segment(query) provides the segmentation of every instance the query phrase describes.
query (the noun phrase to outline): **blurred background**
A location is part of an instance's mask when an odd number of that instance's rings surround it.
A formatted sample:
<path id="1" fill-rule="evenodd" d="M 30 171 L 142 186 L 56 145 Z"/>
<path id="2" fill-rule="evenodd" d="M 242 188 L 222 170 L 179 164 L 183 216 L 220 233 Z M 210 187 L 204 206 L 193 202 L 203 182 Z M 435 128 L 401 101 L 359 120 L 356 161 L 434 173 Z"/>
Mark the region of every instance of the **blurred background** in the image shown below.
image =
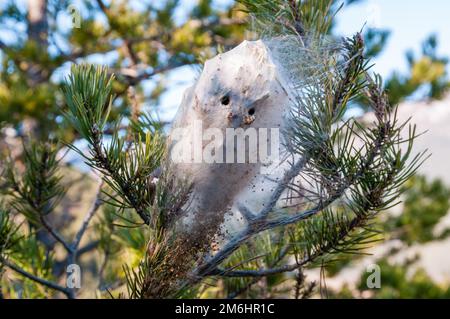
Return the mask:
<path id="1" fill-rule="evenodd" d="M 63 119 L 61 111 L 64 107 L 60 86 L 73 63 L 87 62 L 107 65 L 116 76 L 114 84 L 115 97 L 112 119 L 148 114 L 160 121 L 162 126 L 168 127 L 179 105 L 184 90 L 193 83 L 204 61 L 218 53 L 229 50 L 245 39 L 253 38 L 241 7 L 232 0 L 184 0 L 132 1 L 108 0 L 85 1 L 31 0 L 1 0 L 0 8 L 0 154 L 10 154 L 20 163 L 22 140 L 30 135 L 43 141 L 57 139 L 71 143 L 79 138 Z M 447 163 L 450 157 L 450 83 L 448 58 L 450 54 L 450 2 L 441 0 L 422 1 L 418 0 L 354 0 L 333 2 L 336 7 L 345 4 L 336 16 L 331 35 L 336 37 L 349 36 L 361 30 L 366 42 L 366 56 L 372 57 L 373 71 L 381 74 L 391 103 L 399 105 L 399 120 L 407 120 L 410 116 L 420 132 L 427 132 L 417 140 L 416 150 L 429 149 L 432 155 L 419 171 L 418 175 L 409 181 L 402 198 L 403 203 L 382 216 L 380 226 L 383 232 L 379 242 L 369 251 L 370 255 L 340 256 L 326 269 L 327 297 L 404 298 L 450 297 L 450 216 L 450 171 Z M 79 222 L 79 212 L 85 211 L 91 200 L 92 177 L 90 172 L 74 154 L 69 153 L 63 158 L 65 177 L 69 190 L 68 195 L 60 205 L 60 213 L 54 225 L 69 234 L 72 230 L 68 225 Z M 112 239 L 129 244 L 125 259 L 139 261 L 146 240 L 135 233 L 125 232 Z M 367 289 L 368 265 L 377 264 L 381 271 L 381 289 Z M 365 105 L 355 102 L 348 115 L 370 118 Z M 106 267 L 104 283 L 114 276 L 114 264 Z M 311 281 L 321 276 L 315 269 L 307 273 Z M 38 287 L 27 291 L 28 296 L 40 295 Z M 109 254 L 120 254 L 112 249 Z"/>

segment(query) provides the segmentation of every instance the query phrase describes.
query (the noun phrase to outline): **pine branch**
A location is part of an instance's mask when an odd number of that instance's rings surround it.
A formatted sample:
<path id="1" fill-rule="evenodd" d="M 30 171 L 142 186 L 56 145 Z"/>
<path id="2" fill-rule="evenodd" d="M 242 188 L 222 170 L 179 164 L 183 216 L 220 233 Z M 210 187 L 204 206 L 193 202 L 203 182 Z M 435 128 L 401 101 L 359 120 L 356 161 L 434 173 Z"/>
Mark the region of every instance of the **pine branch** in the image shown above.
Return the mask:
<path id="1" fill-rule="evenodd" d="M 281 273 L 288 272 L 295 270 L 299 268 L 311 260 L 306 259 L 298 264 L 293 264 L 281 266 L 281 267 L 265 269 L 251 270 L 237 270 L 231 271 L 219 269 L 213 270 L 215 271 L 210 272 L 209 276 L 233 277 L 262 277 Z"/>
<path id="2" fill-rule="evenodd" d="M 11 159 L 7 164 L 5 178 L 6 185 L 12 198 L 11 204 L 16 210 L 24 215 L 32 225 L 37 225 L 41 226 L 58 242 L 69 252 L 71 249 L 69 244 L 60 233 L 56 231 L 45 218 L 52 213 L 57 204 L 65 194 L 65 190 L 59 183 L 61 178 L 58 173 L 57 168 L 58 162 L 56 159 L 57 147 L 48 143 L 39 146 L 36 141 L 32 141 L 30 146 L 24 146 L 24 161 L 26 168 L 25 173 L 19 177 L 14 168 L 14 161 Z"/>
<path id="3" fill-rule="evenodd" d="M 104 183 L 99 183 L 98 190 L 93 205 L 86 214 L 82 224 L 75 236 L 73 242 L 69 244 L 66 240 L 60 239 L 63 242 L 67 252 L 67 257 L 64 262 L 65 265 L 73 264 L 76 263 L 76 258 L 88 251 L 97 246 L 99 242 L 93 242 L 79 249 L 79 245 L 87 229 L 90 222 L 100 206 L 103 203 L 101 199 L 101 188 Z M 74 289 L 65 288 L 54 283 L 29 273 L 17 266 L 0 257 L 0 262 L 9 267 L 18 273 L 36 282 L 48 287 L 62 292 L 70 299 L 76 298 L 76 293 Z M 56 236 L 61 236 L 47 224 L 48 230 L 50 232 Z"/>
<path id="4" fill-rule="evenodd" d="M 346 39 L 332 51 L 323 48 L 320 37 L 308 41 L 304 61 L 313 62 L 314 70 L 308 69 L 300 84 L 294 83 L 297 89 L 291 114 L 292 122 L 287 134 L 290 150 L 295 157 L 302 156 L 286 173 L 259 212 L 253 212 L 246 207 L 239 206 L 248 224 L 212 255 L 205 253 L 205 258 L 192 270 L 186 271 L 193 259 L 190 251 L 178 251 L 180 238 L 164 237 L 169 226 L 178 215 L 165 205 L 159 205 L 158 187 L 148 182 L 154 169 L 159 166 L 162 156 L 160 144 L 151 142 L 152 134 L 138 135 L 130 148 L 125 139 L 113 134 L 111 143 L 106 147 L 102 142 L 107 117 L 111 106 L 110 85 L 106 70 L 85 66 L 75 68 L 64 90 L 69 107 L 66 117 L 90 145 L 91 157 L 85 157 L 89 165 L 101 172 L 106 183 L 120 198 L 109 195 L 115 206 L 122 208 L 133 208 L 144 222 L 150 225 L 155 232 L 148 248 L 149 252 L 137 272 L 126 267 L 126 274 L 130 296 L 135 297 L 164 296 L 171 295 L 179 286 L 180 279 L 173 279 L 173 270 L 167 271 L 160 266 L 173 259 L 184 262 L 177 273 L 184 281 L 184 286 L 195 284 L 206 276 L 239 277 L 261 277 L 295 270 L 339 252 L 355 253 L 371 242 L 374 235 L 370 222 L 377 213 L 395 203 L 400 185 L 413 173 L 422 160 L 421 156 L 414 158 L 411 164 L 407 164 L 416 135 L 413 128 L 409 140 L 401 140 L 400 131 L 406 124 L 399 124 L 389 112 L 390 108 L 378 80 L 374 81 L 367 75 L 367 62 L 363 56 L 363 41 L 358 33 L 354 38 Z M 309 239 L 302 249 L 293 249 L 297 262 L 281 266 L 271 265 L 267 268 L 240 270 L 218 268 L 221 264 L 246 243 L 262 232 L 294 224 L 298 235 Z M 306 2 L 277 0 L 273 2 L 259 1 L 246 3 L 253 7 L 261 19 L 271 19 L 280 29 L 293 28 L 295 33 L 304 33 L 304 27 L 322 36 L 331 24 L 331 1 Z M 285 189 L 296 189 L 290 185 L 296 176 L 307 181 L 312 200 L 296 213 L 274 209 Z M 373 105 L 377 120 L 372 127 L 367 128 L 352 120 L 342 122 L 348 103 L 364 92 Z M 403 154 L 399 147 L 403 142 L 408 144 L 408 151 Z M 185 201 L 180 199 L 173 211 L 177 212 Z M 95 82 L 97 91 L 92 91 L 87 83 Z M 364 144 L 358 148 L 353 142 L 358 139 Z M 302 196 L 300 186 L 296 191 Z"/>
<path id="5" fill-rule="evenodd" d="M 29 220 L 32 225 L 36 224 L 43 227 L 51 236 L 65 248 L 67 256 L 61 266 L 75 263 L 78 255 L 97 245 L 86 247 L 79 249 L 79 245 L 94 215 L 102 203 L 100 196 L 101 192 L 102 183 L 99 184 L 97 193 L 93 204 L 83 220 L 82 224 L 71 242 L 65 239 L 52 225 L 48 223 L 47 218 L 53 212 L 56 205 L 65 193 L 65 191 L 60 185 L 60 177 L 57 173 L 57 167 L 59 162 L 56 160 L 57 148 L 49 144 L 39 145 L 35 142 L 31 142 L 31 146 L 25 149 L 25 157 L 24 162 L 27 169 L 24 174 L 19 177 L 15 171 L 11 163 L 7 166 L 6 173 L 6 185 L 9 189 L 9 193 L 12 197 L 10 204 L 18 213 L 23 214 Z M 3 256 L 2 262 L 17 272 L 35 281 L 65 293 L 70 298 L 75 298 L 76 294 L 74 289 L 63 288 L 36 276 L 28 273 L 17 266 L 8 262 Z"/>
<path id="6" fill-rule="evenodd" d="M 298 104 L 292 113 L 293 126 L 289 136 L 291 140 L 289 144 L 294 154 L 302 154 L 304 162 L 295 169 L 296 165 L 291 168 L 297 172 L 279 184 L 264 211 L 258 213 L 249 211 L 247 207 L 241 207 L 247 220 L 247 227 L 232 238 L 212 257 L 204 261 L 194 272 L 194 278 L 199 281 L 203 276 L 217 275 L 228 277 L 260 277 L 294 270 L 319 258 L 337 251 L 357 252 L 359 246 L 370 242 L 373 233 L 365 227 L 375 214 L 389 206 L 398 197 L 399 187 L 420 165 L 423 154 L 419 154 L 410 164 L 406 163 L 416 136 L 413 130 L 409 139 L 403 142 L 398 135 L 405 124 L 399 125 L 390 113 L 386 96 L 383 92 L 379 79 L 374 83 L 367 74 L 367 63 L 362 56 L 363 48 L 362 39 L 358 34 L 354 37 L 346 40 L 341 54 L 344 60 L 342 70 L 335 62 L 329 61 L 334 68 L 323 67 L 324 72 L 330 73 L 322 77 L 312 77 L 303 87 L 296 100 Z M 310 242 L 303 259 L 294 264 L 273 268 L 254 270 L 222 270 L 217 267 L 243 244 L 260 232 L 293 224 L 300 224 Z M 305 180 L 314 181 L 320 188 L 318 195 L 319 201 L 315 206 L 299 213 L 288 215 L 278 214 L 277 218 L 267 218 L 281 194 L 288 186 L 288 182 L 300 173 L 305 175 Z M 367 129 L 357 124 L 353 125 L 347 123 L 336 125 L 343 115 L 349 101 L 362 92 L 367 92 L 378 119 L 373 128 Z M 356 216 L 348 221 L 347 216 L 333 211 L 333 204 L 350 192 L 352 201 L 347 204 L 348 213 Z M 354 147 L 352 136 L 359 136 L 364 143 L 358 151 Z M 399 145 L 405 142 L 409 144 L 407 154 L 402 154 Z M 329 62 L 325 61 L 323 66 L 328 66 Z M 361 233 L 355 232 L 359 229 L 364 229 Z"/>
<path id="7" fill-rule="evenodd" d="M 159 167 L 164 151 L 164 140 L 159 133 L 149 131 L 144 134 L 137 134 L 124 138 L 119 135 L 118 130 L 114 129 L 111 142 L 106 148 L 103 142 L 103 134 L 112 102 L 111 85 L 113 77 L 108 77 L 107 69 L 86 65 L 82 65 L 73 68 L 72 73 L 64 87 L 64 91 L 68 106 L 65 116 L 69 121 L 90 144 L 90 158 L 72 145 L 67 145 L 84 157 L 88 165 L 102 173 L 105 183 L 124 200 L 119 203 L 117 196 L 109 196 L 112 201 L 114 197 L 115 203 L 125 208 L 133 207 L 145 224 L 150 224 L 150 209 L 155 197 L 155 187 L 152 183 L 151 173 Z M 95 91 L 87 83 L 94 83 Z M 115 123 L 117 128 L 119 123 Z"/>
<path id="8" fill-rule="evenodd" d="M 148 225 L 150 222 L 150 218 L 147 214 L 146 207 L 133 191 L 132 181 L 126 180 L 119 172 L 114 166 L 111 162 L 109 157 L 104 153 L 102 144 L 100 138 L 100 133 L 94 132 L 94 137 L 93 152 L 95 164 L 94 168 L 98 169 L 107 176 L 110 176 L 114 182 L 106 180 L 106 183 L 114 189 L 120 192 L 127 201 L 131 207 L 133 207 L 144 223 Z M 122 149 L 122 145 L 118 146 Z"/>
<path id="9" fill-rule="evenodd" d="M 344 227 L 339 230 L 339 235 L 323 247 L 315 252 L 292 264 L 285 265 L 280 267 L 254 270 L 229 270 L 215 269 L 208 274 L 208 276 L 235 277 L 260 277 L 293 271 L 298 269 L 315 261 L 319 257 L 329 253 L 334 250 L 340 250 L 339 246 L 348 235 L 355 230 L 365 225 L 368 220 L 366 216 L 361 216 L 357 216 L 348 223 L 348 227 Z"/>
<path id="10" fill-rule="evenodd" d="M 321 36 L 327 34 L 331 27 L 333 18 L 342 6 L 333 10 L 333 0 L 309 0 L 305 1 L 301 0 L 274 0 L 270 1 L 264 0 L 239 0 L 239 2 L 245 6 L 245 11 L 252 17 L 254 26 L 259 35 L 266 36 L 274 36 L 292 34 L 297 36 L 301 39 L 307 34 L 315 36 Z"/>

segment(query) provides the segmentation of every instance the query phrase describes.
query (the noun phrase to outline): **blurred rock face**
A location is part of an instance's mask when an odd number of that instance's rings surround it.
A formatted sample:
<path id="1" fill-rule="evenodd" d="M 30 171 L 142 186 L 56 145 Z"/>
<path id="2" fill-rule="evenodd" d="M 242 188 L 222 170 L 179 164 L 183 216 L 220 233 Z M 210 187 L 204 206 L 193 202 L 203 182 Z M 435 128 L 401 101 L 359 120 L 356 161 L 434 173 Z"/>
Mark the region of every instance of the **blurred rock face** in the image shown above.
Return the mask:
<path id="1" fill-rule="evenodd" d="M 263 155 L 278 153 L 281 147 L 281 136 L 285 126 L 289 100 L 282 76 L 273 60 L 265 43 L 261 41 L 244 41 L 241 45 L 206 62 L 202 73 L 194 86 L 188 89 L 185 93 L 170 134 L 171 157 L 177 173 L 181 177 L 187 177 L 193 184 L 192 200 L 189 210 L 198 222 L 217 225 L 221 223 L 226 212 L 230 210 L 239 194 L 244 193 L 248 194 L 271 191 L 267 186 L 265 191 L 257 186 L 260 181 L 261 169 L 272 163 Z M 247 141 L 239 144 L 238 139 Z"/>

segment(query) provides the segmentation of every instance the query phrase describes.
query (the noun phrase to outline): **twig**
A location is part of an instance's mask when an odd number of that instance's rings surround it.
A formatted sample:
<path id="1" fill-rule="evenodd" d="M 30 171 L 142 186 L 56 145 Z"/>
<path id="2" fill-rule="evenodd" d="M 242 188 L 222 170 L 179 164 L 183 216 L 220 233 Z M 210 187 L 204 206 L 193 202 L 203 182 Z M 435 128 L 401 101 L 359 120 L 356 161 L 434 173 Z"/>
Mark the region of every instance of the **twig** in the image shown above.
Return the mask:
<path id="1" fill-rule="evenodd" d="M 250 281 L 247 285 L 238 290 L 231 293 L 227 296 L 227 299 L 233 299 L 251 288 L 254 284 L 258 283 L 261 279 L 261 277 L 254 277 L 254 279 Z M 289 251 L 289 245 L 287 245 L 282 248 L 278 257 L 272 262 L 270 266 L 273 267 L 283 260 L 283 259 L 287 254 Z"/>
<path id="2" fill-rule="evenodd" d="M 72 250 L 72 248 L 68 242 L 45 220 L 45 218 L 41 213 L 39 220 L 40 218 L 41 223 L 44 227 L 57 241 L 63 245 L 67 252 L 71 252 Z"/>
<path id="3" fill-rule="evenodd" d="M 29 279 L 45 286 L 63 293 L 70 299 L 74 297 L 69 289 L 47 280 L 36 276 L 28 272 L 14 264 L 13 264 L 1 257 L 0 258 L 1 263 L 5 265 L 11 269 Z"/>
<path id="4" fill-rule="evenodd" d="M 258 215 L 260 215 L 261 219 L 265 219 L 267 216 L 273 209 L 291 180 L 295 178 L 306 164 L 308 160 L 308 157 L 303 157 L 295 163 L 292 166 L 286 173 L 283 178 L 278 184 L 276 188 L 272 194 L 268 203 L 264 208 Z"/>
<path id="5" fill-rule="evenodd" d="M 308 256 L 297 262 L 293 264 L 290 264 L 279 267 L 263 269 L 253 270 L 223 270 L 217 269 L 210 275 L 217 275 L 223 277 L 261 277 L 276 274 L 288 272 L 293 271 L 303 266 L 312 260 L 312 259 L 318 257 L 315 255 L 311 256 Z"/>
<path id="6" fill-rule="evenodd" d="M 78 249 L 77 256 L 78 257 L 86 253 L 91 251 L 97 247 L 99 245 L 100 241 L 99 240 L 95 240 Z"/>
<path id="7" fill-rule="evenodd" d="M 217 269 L 210 273 L 210 275 L 217 275 L 223 277 L 260 277 L 292 271 L 297 269 L 306 263 L 309 259 L 305 260 L 298 264 L 290 264 L 275 268 L 262 269 L 254 270 L 240 270 L 230 271 Z"/>
<path id="8" fill-rule="evenodd" d="M 85 233 L 90 222 L 101 205 L 103 203 L 101 199 L 101 190 L 103 183 L 103 179 L 98 185 L 97 191 L 94 202 L 92 206 L 85 216 L 82 224 L 80 228 L 76 234 L 74 239 L 71 245 L 71 250 L 68 254 L 67 263 L 68 265 L 76 263 L 76 259 L 79 252 L 78 248 L 82 238 Z M 75 297 L 75 288 L 69 290 Z"/>
<path id="9" fill-rule="evenodd" d="M 104 276 L 104 272 L 105 272 L 109 257 L 110 253 L 110 251 L 109 246 L 105 251 L 104 258 L 100 267 L 100 269 L 98 273 L 99 280 L 98 287 L 99 290 L 103 290 L 104 287 L 105 289 Z"/>
<path id="10" fill-rule="evenodd" d="M 85 233 L 90 222 L 93 217 L 98 210 L 102 203 L 101 196 L 101 189 L 103 184 L 103 180 L 98 184 L 95 200 L 92 206 L 85 216 L 82 224 L 79 230 L 75 236 L 75 238 L 72 244 L 72 248 L 74 251 L 78 250 L 79 245 L 84 234 Z"/>

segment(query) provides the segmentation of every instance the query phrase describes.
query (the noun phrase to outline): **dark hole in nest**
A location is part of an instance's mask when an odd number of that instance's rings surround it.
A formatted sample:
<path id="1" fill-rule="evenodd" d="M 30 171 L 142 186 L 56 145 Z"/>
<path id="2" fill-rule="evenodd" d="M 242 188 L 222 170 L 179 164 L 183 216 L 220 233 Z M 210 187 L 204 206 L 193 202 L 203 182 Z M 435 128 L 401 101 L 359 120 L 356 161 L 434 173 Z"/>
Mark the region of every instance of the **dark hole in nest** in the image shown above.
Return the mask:
<path id="1" fill-rule="evenodd" d="M 228 105 L 230 102 L 230 97 L 227 95 L 226 95 L 222 97 L 221 100 L 220 99 L 222 105 Z"/>
<path id="2" fill-rule="evenodd" d="M 250 108 L 248 111 L 248 114 L 251 116 L 255 114 L 255 109 L 254 108 Z"/>

